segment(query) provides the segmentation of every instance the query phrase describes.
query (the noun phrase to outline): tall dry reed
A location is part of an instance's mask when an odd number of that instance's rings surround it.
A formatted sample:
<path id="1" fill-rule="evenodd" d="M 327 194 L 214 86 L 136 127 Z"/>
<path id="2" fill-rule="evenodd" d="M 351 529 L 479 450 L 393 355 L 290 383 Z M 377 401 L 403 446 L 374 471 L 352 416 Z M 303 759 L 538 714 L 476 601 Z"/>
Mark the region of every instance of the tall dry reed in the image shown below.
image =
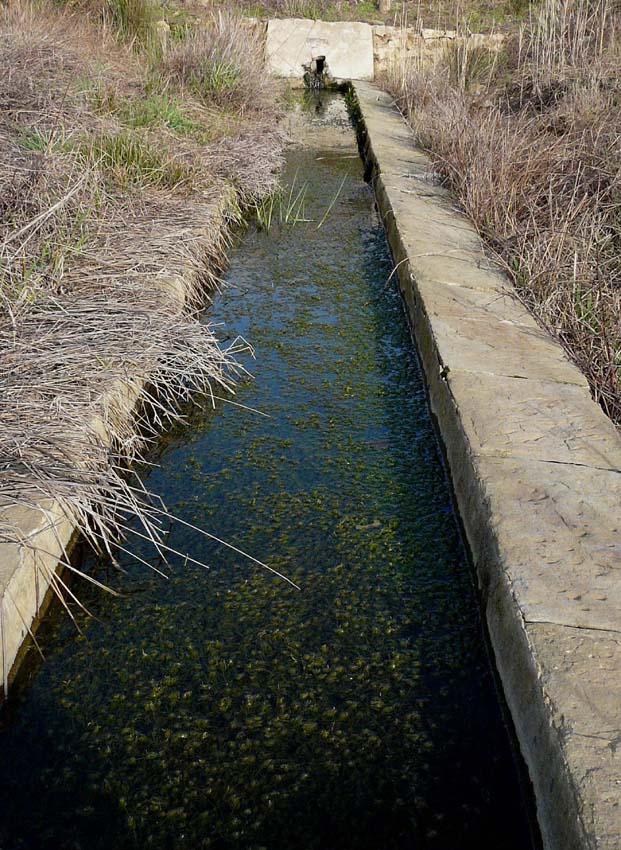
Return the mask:
<path id="1" fill-rule="evenodd" d="M 188 32 L 185 38 L 173 44 L 162 61 L 162 71 L 170 79 L 188 88 L 191 92 L 208 105 L 225 106 L 242 113 L 249 111 L 260 112 L 273 95 L 274 89 L 273 82 L 265 72 L 262 43 L 252 36 L 252 30 L 239 14 L 230 10 L 219 10 L 208 16 L 197 26 Z"/>
<path id="2" fill-rule="evenodd" d="M 504 265 L 522 297 L 539 320 L 557 337 L 591 382 L 593 394 L 613 419 L 621 423 L 621 92 L 620 11 L 607 0 L 544 0 L 517 34 L 507 40 L 503 54 L 475 64 L 465 48 L 453 48 L 434 70 L 406 57 L 391 73 L 388 84 L 435 166 L 456 193 L 463 208 Z"/>

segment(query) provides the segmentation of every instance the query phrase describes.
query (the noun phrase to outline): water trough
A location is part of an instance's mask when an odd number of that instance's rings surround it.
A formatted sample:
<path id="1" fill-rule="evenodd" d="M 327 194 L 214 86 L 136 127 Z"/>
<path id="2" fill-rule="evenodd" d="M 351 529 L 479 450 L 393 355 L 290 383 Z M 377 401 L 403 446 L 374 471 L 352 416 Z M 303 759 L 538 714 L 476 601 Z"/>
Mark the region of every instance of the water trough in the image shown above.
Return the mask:
<path id="1" fill-rule="evenodd" d="M 367 82 L 354 83 L 362 118 L 361 139 L 426 377 L 430 401 L 443 441 L 459 510 L 476 569 L 495 658 L 519 741 L 535 790 L 538 818 L 546 850 L 616 850 L 621 843 L 621 817 L 618 742 L 621 708 L 619 633 L 621 629 L 619 506 L 621 502 L 621 445 L 617 432 L 590 398 L 586 382 L 555 344 L 509 294 L 506 282 L 488 261 L 473 230 L 454 210 L 450 197 L 434 181 L 428 162 L 386 96 Z M 35 616 L 43 597 L 34 568 L 26 594 L 34 599 L 34 609 L 12 619 L 16 634 L 7 633 L 9 597 L 4 594 L 2 624 L 4 680 L 26 635 L 26 620 Z M 335 77 L 329 45 L 318 45 Z M 42 675 L 54 676 L 53 661 Z M 40 700 L 42 684 L 30 691 Z"/>

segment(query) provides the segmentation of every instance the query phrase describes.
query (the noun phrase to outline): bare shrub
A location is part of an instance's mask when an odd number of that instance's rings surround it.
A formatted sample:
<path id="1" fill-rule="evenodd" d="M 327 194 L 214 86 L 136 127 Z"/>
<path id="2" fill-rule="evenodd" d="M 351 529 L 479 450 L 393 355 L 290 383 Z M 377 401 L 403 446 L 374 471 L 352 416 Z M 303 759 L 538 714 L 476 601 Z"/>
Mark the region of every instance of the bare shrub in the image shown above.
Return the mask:
<path id="1" fill-rule="evenodd" d="M 588 378 L 595 397 L 615 420 L 621 421 L 621 97 L 619 83 L 621 60 L 616 37 L 619 15 L 606 0 L 548 0 L 509 46 L 504 62 L 482 85 L 469 87 L 460 83 L 468 74 L 468 67 L 459 71 L 458 57 L 431 71 L 411 65 L 393 69 L 389 84 L 436 168 L 455 191 L 465 211 L 504 264 L 520 294 L 539 320 L 557 336 Z"/>

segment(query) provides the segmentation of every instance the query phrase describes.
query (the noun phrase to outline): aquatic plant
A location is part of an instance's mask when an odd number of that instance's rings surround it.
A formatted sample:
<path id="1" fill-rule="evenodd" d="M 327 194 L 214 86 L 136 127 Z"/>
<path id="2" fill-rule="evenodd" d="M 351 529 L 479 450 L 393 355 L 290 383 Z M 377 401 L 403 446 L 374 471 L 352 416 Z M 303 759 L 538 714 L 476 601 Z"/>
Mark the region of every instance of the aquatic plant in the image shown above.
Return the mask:
<path id="1" fill-rule="evenodd" d="M 325 222 L 341 194 L 342 191 L 348 176 L 349 175 L 345 175 L 342 180 L 334 196 L 331 200 L 327 208 L 317 226 L 317 230 L 321 228 Z"/>
<path id="2" fill-rule="evenodd" d="M 308 221 L 305 211 L 305 203 L 308 184 L 304 183 L 297 189 L 295 176 L 288 190 L 279 188 L 254 202 L 251 208 L 256 218 L 257 223 L 260 229 L 269 232 L 275 216 L 280 225 L 290 227 L 300 223 Z"/>
<path id="3" fill-rule="evenodd" d="M 282 226 L 290 226 L 311 221 L 306 214 L 306 205 L 308 185 L 305 181 L 296 191 L 297 174 L 295 175 L 291 184 L 287 190 L 281 187 L 253 202 L 251 208 L 255 216 L 258 227 L 268 233 L 275 219 Z M 318 230 L 324 225 L 338 200 L 349 175 L 345 174 L 316 226 Z"/>
<path id="4" fill-rule="evenodd" d="M 305 848 L 348 847 L 351 822 L 361 834 L 381 834 L 387 806 L 392 812 L 391 832 L 402 830 L 413 836 L 412 805 L 425 775 L 424 760 L 429 744 L 420 726 L 420 711 L 413 700 L 420 662 L 398 583 L 377 593 L 378 565 L 342 565 L 304 577 L 304 593 L 283 591 L 282 586 L 256 576 L 217 591 L 205 613 L 203 633 L 180 636 L 176 630 L 183 610 L 155 598 L 141 617 L 143 638 L 129 642 L 122 665 L 78 641 L 79 662 L 71 679 L 58 686 L 57 698 L 74 727 L 86 730 L 71 751 L 64 754 L 62 773 L 50 770 L 37 775 L 33 790 L 44 785 L 46 800 L 61 800 L 71 787 L 74 825 L 95 823 L 108 799 L 119 801 L 116 815 L 128 822 L 128 847 L 165 846 L 174 839 L 177 848 L 288 848 L 305 836 Z M 88 686 L 94 676 L 107 683 L 105 692 Z M 20 829 L 27 836 L 32 825 L 19 817 Z M 62 834 L 71 832 L 67 810 Z M 412 702 L 407 709 L 396 713 L 395 706 Z M 156 641 L 149 637 L 155 627 L 160 634 Z M 415 764 L 421 778 L 414 779 Z"/>

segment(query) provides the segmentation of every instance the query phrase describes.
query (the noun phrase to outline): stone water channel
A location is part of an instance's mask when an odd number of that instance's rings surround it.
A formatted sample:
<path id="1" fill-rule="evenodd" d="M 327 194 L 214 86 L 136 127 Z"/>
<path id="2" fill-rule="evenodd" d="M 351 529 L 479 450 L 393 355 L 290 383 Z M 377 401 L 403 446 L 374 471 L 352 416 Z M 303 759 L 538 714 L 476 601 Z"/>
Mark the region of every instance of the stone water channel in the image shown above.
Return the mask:
<path id="1" fill-rule="evenodd" d="M 3 713 L 0 735 L 1 850 L 198 850 L 204 848 L 247 850 L 532 850 L 538 842 L 530 833 L 518 761 L 502 717 L 469 569 L 426 400 L 424 384 L 398 293 L 385 239 L 341 97 L 325 95 L 298 110 L 300 144 L 290 149 L 282 180 L 301 198 L 295 223 L 282 221 L 276 204 L 269 233 L 253 222 L 232 254 L 227 287 L 205 319 L 221 323 L 222 337 L 242 335 L 255 347 L 257 361 L 245 360 L 255 377 L 242 380 L 235 400 L 268 416 L 226 404 L 193 410 L 186 426 L 169 435 L 150 459 L 160 465 L 142 470 L 150 489 L 162 495 L 174 514 L 242 546 L 294 580 L 301 590 L 179 525 L 172 527 L 170 544 L 212 565 L 210 572 L 173 558 L 167 581 L 126 557 L 124 576 L 104 562 L 90 564 L 97 577 L 124 592 L 118 599 L 84 587 L 79 593 L 98 619 L 76 615 L 82 635 L 60 610 L 48 616 L 39 633 L 47 661 L 33 664 Z M 152 561 L 153 553 L 133 541 L 135 552 Z"/>

